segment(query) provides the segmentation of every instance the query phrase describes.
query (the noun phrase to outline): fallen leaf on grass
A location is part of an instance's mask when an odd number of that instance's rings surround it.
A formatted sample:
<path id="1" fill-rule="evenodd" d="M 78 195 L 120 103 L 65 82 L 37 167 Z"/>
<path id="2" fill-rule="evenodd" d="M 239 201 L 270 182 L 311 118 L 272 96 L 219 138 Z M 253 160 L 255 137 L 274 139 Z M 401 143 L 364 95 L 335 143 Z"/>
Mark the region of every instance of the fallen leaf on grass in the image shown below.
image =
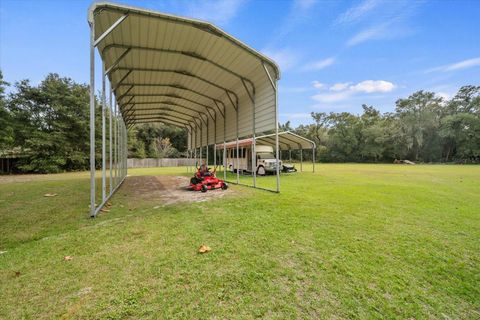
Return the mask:
<path id="1" fill-rule="evenodd" d="M 104 212 L 110 212 L 110 210 L 106 208 L 103 208 L 99 211 Z"/>
<path id="2" fill-rule="evenodd" d="M 15 277 L 19 277 L 21 274 L 21 272 L 17 271 L 15 271 Z"/>
<path id="3" fill-rule="evenodd" d="M 112 203 L 111 202 L 108 202 L 107 201 L 106 206 L 111 207 L 112 205 Z"/>
<path id="4" fill-rule="evenodd" d="M 8 252 L 6 251 L 0 251 L 0 254 L 4 254 Z"/>
<path id="5" fill-rule="evenodd" d="M 198 249 L 198 253 L 202 253 L 201 254 L 209 252 L 212 250 L 211 248 L 205 245 L 201 245 Z"/>
<path id="6" fill-rule="evenodd" d="M 43 197 L 54 197 L 58 195 L 57 193 L 47 193 L 43 195 L 45 196 Z"/>
<path id="7" fill-rule="evenodd" d="M 65 256 L 64 259 L 64 261 L 68 261 L 73 260 L 73 257 L 71 256 Z"/>

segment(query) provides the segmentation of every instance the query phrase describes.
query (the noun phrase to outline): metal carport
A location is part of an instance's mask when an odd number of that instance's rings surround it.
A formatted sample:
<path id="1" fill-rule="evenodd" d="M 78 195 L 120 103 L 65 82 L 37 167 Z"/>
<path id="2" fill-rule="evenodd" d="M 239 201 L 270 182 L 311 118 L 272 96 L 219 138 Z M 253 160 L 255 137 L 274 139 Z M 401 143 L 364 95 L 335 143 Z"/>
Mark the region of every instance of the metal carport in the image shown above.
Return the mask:
<path id="1" fill-rule="evenodd" d="M 300 150 L 300 159 L 301 171 L 303 171 L 303 150 L 312 150 L 312 171 L 315 172 L 315 155 L 316 145 L 314 141 L 310 140 L 292 132 L 288 131 L 284 131 L 277 134 L 270 134 L 256 137 L 256 143 L 260 144 L 269 145 L 275 147 L 278 140 L 279 150 L 288 150 L 290 153 L 290 161 L 291 159 L 291 150 Z"/>
<path id="2" fill-rule="evenodd" d="M 201 160 L 208 147 L 225 141 L 248 137 L 255 138 L 257 134 L 274 131 L 277 163 L 276 193 L 280 190 L 278 166 L 279 150 L 278 133 L 277 82 L 280 77 L 279 69 L 275 62 L 210 23 L 112 3 L 95 3 L 89 8 L 88 21 L 91 29 L 90 44 L 90 124 L 91 216 L 95 216 L 126 177 L 127 139 L 128 128 L 136 123 L 161 122 L 185 128 L 188 132 L 188 147 L 190 155 L 197 155 Z M 95 205 L 95 47 L 100 55 L 102 70 L 102 96 L 101 100 L 102 118 L 102 200 L 100 205 Z M 108 158 L 106 138 L 106 115 L 108 114 Z M 109 190 L 107 195 L 107 158 L 109 162 Z M 256 186 L 255 174 L 252 185 Z"/>
<path id="3" fill-rule="evenodd" d="M 300 150 L 300 159 L 301 171 L 303 171 L 303 150 L 312 150 L 312 171 L 315 172 L 315 154 L 316 146 L 315 142 L 292 132 L 288 131 L 284 131 L 277 134 L 269 134 L 255 137 L 255 145 L 265 145 L 272 146 L 274 149 L 278 140 L 279 151 L 286 150 L 290 151 L 290 159 L 291 157 L 291 150 Z M 241 147 L 247 146 L 251 146 L 254 140 L 252 138 L 242 139 L 243 140 L 229 142 L 222 144 L 217 145 L 216 148 L 222 149 L 223 147 L 230 148 L 237 143 Z"/>

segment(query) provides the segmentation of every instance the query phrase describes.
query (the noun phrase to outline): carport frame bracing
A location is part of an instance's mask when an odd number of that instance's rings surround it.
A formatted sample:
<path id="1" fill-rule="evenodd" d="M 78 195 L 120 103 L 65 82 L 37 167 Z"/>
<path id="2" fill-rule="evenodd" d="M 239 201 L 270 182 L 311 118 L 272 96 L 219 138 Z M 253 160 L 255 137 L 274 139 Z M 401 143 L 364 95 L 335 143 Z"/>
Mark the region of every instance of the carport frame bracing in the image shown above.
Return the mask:
<path id="1" fill-rule="evenodd" d="M 223 142 L 224 147 L 227 140 L 236 141 L 237 152 L 239 138 L 249 137 L 253 138 L 252 166 L 255 162 L 255 136 L 274 131 L 276 165 L 276 188 L 270 191 L 280 192 L 278 122 L 278 81 L 281 73 L 275 62 L 210 23 L 112 3 L 93 3 L 89 10 L 88 19 L 90 30 L 90 215 L 94 218 L 127 177 L 128 131 L 134 124 L 158 122 L 177 126 L 188 131 L 188 156 L 208 165 L 209 147 L 213 146 L 214 167 L 217 165 L 217 144 Z M 96 204 L 96 191 L 95 116 L 97 104 L 95 97 L 95 48 L 101 57 L 102 75 L 102 86 L 100 104 L 101 114 L 101 204 Z M 223 148 L 223 175 L 226 180 L 226 152 Z M 151 32 L 163 36 L 162 40 L 152 40 Z M 253 170 L 253 187 L 257 187 L 255 170 Z M 149 82 L 144 80 L 156 77 L 162 81 Z M 108 119 L 108 159 L 107 154 L 107 115 Z M 238 170 L 235 183 L 240 184 Z M 107 189 L 107 158 L 109 172 Z M 163 93 L 163 88 L 171 91 Z"/>

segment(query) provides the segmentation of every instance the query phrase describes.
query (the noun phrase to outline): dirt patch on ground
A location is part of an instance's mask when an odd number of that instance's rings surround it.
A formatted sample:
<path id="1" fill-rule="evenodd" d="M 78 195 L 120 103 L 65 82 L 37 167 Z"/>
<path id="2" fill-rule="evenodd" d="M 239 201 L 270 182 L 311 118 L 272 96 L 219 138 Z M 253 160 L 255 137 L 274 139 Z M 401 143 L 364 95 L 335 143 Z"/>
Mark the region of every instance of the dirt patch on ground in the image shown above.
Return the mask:
<path id="1" fill-rule="evenodd" d="M 140 200 L 153 201 L 158 201 L 158 205 L 168 205 L 183 202 L 203 202 L 213 198 L 221 198 L 234 193 L 232 189 L 224 190 L 218 189 L 209 191 L 205 193 L 197 191 L 192 191 L 187 188 L 190 178 L 182 176 L 135 176 L 127 177 L 121 188 L 122 193 Z"/>

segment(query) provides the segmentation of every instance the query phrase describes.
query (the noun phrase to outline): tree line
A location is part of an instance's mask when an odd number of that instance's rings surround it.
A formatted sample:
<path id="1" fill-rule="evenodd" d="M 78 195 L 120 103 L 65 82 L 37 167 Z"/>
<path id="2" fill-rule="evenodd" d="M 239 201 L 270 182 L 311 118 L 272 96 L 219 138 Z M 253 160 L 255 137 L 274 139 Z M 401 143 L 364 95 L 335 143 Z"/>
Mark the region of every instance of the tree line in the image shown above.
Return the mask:
<path id="1" fill-rule="evenodd" d="M 133 126 L 128 135 L 129 153 L 129 157 L 138 158 L 173 158 L 184 157 L 186 156 L 187 142 L 187 132 L 185 129 L 174 126 L 156 123 L 147 123 Z"/>
<path id="2" fill-rule="evenodd" d="M 461 162 L 480 163 L 480 86 L 463 86 L 452 99 L 446 100 L 432 92 L 418 91 L 406 98 L 397 100 L 394 112 L 381 113 L 375 107 L 363 105 L 363 113 L 358 115 L 346 112 L 337 113 L 311 112 L 313 123 L 292 128 L 289 122 L 280 125 L 280 130 L 290 130 L 317 143 L 317 160 L 327 162 L 390 162 L 396 159 L 429 162 Z M 12 86 L 4 81 L 0 70 L 0 159 L 10 158 L 15 159 L 16 171 L 45 173 L 89 169 L 89 86 L 51 73 L 37 85 L 33 85 L 27 80 L 19 81 Z M 128 134 L 129 156 L 138 158 L 151 157 L 185 157 L 187 133 L 184 129 L 162 124 L 143 124 L 132 127 Z M 97 97 L 96 128 L 96 162 L 100 164 L 101 150 L 101 106 Z M 7 94 L 7 88 L 13 89 Z"/>
<path id="3" fill-rule="evenodd" d="M 454 97 L 448 100 L 438 96 L 434 92 L 420 91 L 416 92 L 408 97 L 396 100 L 395 112 L 380 113 L 375 107 L 364 105 L 362 114 L 357 115 L 346 112 L 334 113 L 312 112 L 313 124 L 299 126 L 293 129 L 289 122 L 279 126 L 281 130 L 289 130 L 314 141 L 317 145 L 317 160 L 327 162 L 390 162 L 396 159 L 403 159 L 422 162 L 449 162 L 476 163 L 480 162 L 480 86 L 469 86 L 461 87 Z"/>
<path id="4" fill-rule="evenodd" d="M 0 70 L 0 159 L 4 164 L 5 160 L 10 160 L 10 165 L 14 165 L 15 172 L 53 173 L 58 172 L 88 170 L 89 166 L 90 139 L 89 122 L 89 85 L 79 84 L 69 78 L 61 77 L 57 74 L 50 74 L 36 86 L 31 84 L 29 80 L 19 81 L 12 86 L 11 92 L 7 94 L 6 89 L 11 85 L 4 81 Z M 134 128 L 129 131 L 129 156 L 138 157 L 153 157 L 180 156 L 186 141 L 186 133 L 182 130 L 172 126 L 164 125 L 144 125 L 138 128 Z M 96 97 L 96 119 L 95 123 L 96 151 L 96 162 L 98 166 L 101 162 L 101 105 Z M 109 140 L 108 120 L 107 122 L 107 145 Z"/>

